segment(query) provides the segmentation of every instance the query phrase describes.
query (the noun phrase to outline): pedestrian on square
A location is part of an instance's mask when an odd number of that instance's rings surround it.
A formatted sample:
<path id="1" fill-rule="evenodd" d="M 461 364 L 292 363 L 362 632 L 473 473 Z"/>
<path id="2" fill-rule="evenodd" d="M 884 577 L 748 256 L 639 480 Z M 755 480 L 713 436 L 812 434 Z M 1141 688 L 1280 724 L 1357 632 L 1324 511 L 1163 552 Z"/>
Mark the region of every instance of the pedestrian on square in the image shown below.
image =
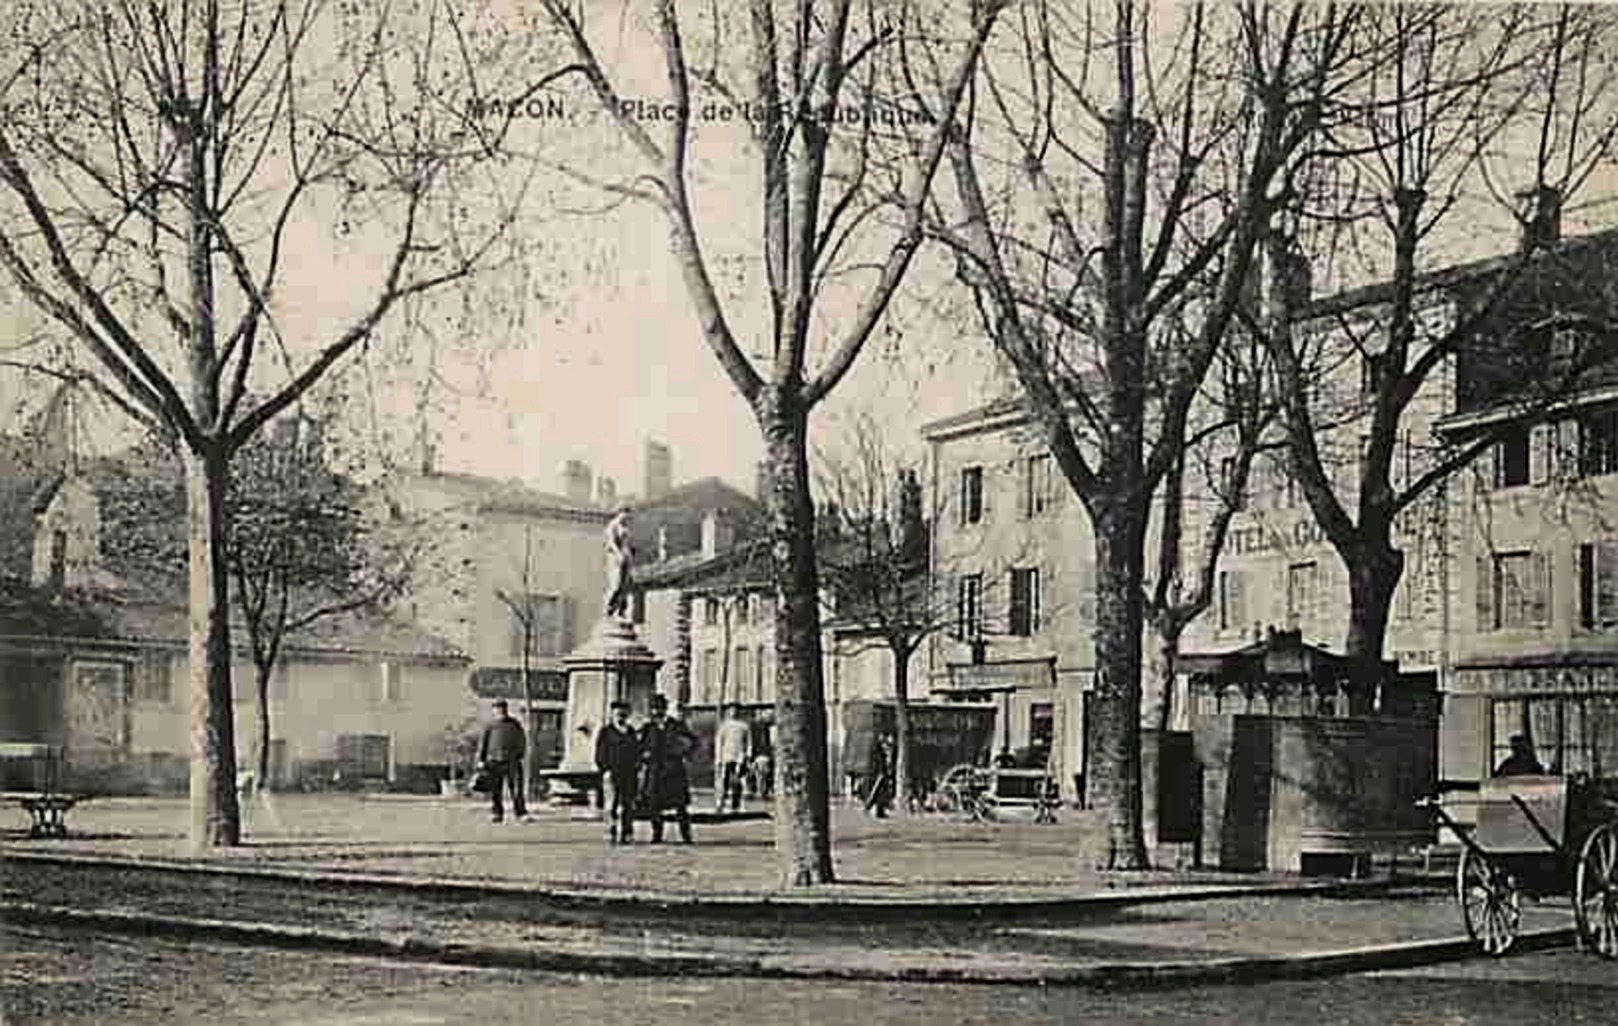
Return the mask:
<path id="1" fill-rule="evenodd" d="M 727 715 L 718 728 L 715 740 L 716 781 L 715 810 L 722 813 L 728 804 L 734 812 L 740 812 L 745 778 L 748 772 L 751 754 L 751 727 L 743 718 L 740 705 L 732 704 L 727 708 Z"/>
<path id="2" fill-rule="evenodd" d="M 595 745 L 595 764 L 603 776 L 603 781 L 608 791 L 606 815 L 609 826 L 609 844 L 632 844 L 641 739 L 629 721 L 630 703 L 618 699 L 611 704 L 611 719 L 597 734 Z"/>
<path id="3" fill-rule="evenodd" d="M 687 760 L 698 744 L 695 736 L 683 721 L 669 715 L 667 698 L 662 695 L 652 695 L 649 704 L 649 719 L 640 732 L 641 781 L 640 795 L 651 822 L 651 839 L 654 844 L 662 841 L 665 812 L 673 811 L 683 843 L 693 842 L 689 810 L 690 794 Z"/>
<path id="4" fill-rule="evenodd" d="M 873 748 L 871 770 L 871 782 L 865 804 L 866 811 L 873 813 L 877 818 L 886 818 L 894 800 L 895 792 L 896 746 L 892 735 L 884 733 L 879 736 Z"/>
<path id="5" fill-rule="evenodd" d="M 520 820 L 527 820 L 523 763 L 526 747 L 526 736 L 522 725 L 509 714 L 508 702 L 501 698 L 494 703 L 495 720 L 487 726 L 481 737 L 478 755 L 479 761 L 488 777 L 492 806 L 492 821 L 498 823 L 504 820 L 503 792 L 509 786 L 513 813 Z"/>

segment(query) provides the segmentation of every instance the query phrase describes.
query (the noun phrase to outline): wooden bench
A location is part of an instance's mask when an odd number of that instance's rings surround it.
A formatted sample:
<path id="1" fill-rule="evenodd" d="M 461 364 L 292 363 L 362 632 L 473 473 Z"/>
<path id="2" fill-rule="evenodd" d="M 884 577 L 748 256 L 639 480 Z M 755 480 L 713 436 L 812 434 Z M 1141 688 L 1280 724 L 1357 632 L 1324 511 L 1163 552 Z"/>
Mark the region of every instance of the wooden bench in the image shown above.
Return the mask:
<path id="1" fill-rule="evenodd" d="M 60 772 L 63 756 L 62 746 L 32 742 L 0 742 L 0 760 L 28 761 L 33 764 L 34 789 L 20 792 L 8 792 L 3 796 L 8 800 L 14 800 L 29 813 L 31 821 L 28 835 L 32 838 L 67 836 L 66 815 L 82 798 L 62 793 L 60 789 Z"/>

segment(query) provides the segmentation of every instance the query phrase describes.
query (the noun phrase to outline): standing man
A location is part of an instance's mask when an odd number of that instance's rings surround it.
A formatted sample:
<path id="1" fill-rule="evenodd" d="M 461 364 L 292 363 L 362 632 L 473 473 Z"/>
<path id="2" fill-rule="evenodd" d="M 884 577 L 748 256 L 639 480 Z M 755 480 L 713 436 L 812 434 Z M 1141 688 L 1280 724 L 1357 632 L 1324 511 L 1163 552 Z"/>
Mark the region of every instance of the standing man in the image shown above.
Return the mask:
<path id="1" fill-rule="evenodd" d="M 522 725 L 509 714 L 507 701 L 499 698 L 493 705 L 496 718 L 483 732 L 480 742 L 478 758 L 489 777 L 493 822 L 498 823 L 504 819 L 503 792 L 509 785 L 514 815 L 520 820 L 527 820 L 523 760 L 526 749 L 526 737 Z"/>
<path id="2" fill-rule="evenodd" d="M 741 717 L 741 707 L 735 703 L 727 706 L 727 715 L 718 728 L 715 740 L 716 779 L 715 810 L 723 813 L 728 802 L 733 812 L 739 812 L 741 808 L 744 780 L 749 768 L 751 749 L 751 727 Z"/>
<path id="3" fill-rule="evenodd" d="M 637 774 L 640 761 L 640 738 L 629 722 L 630 705 L 627 701 L 617 700 L 611 704 L 611 719 L 597 734 L 595 746 L 595 762 L 609 791 L 606 815 L 609 826 L 609 844 L 633 844 L 633 819 L 635 811 Z"/>
<path id="4" fill-rule="evenodd" d="M 692 843 L 692 835 L 689 811 L 690 791 L 686 760 L 696 746 L 696 739 L 685 722 L 668 715 L 667 697 L 654 693 L 649 702 L 649 719 L 640 732 L 640 756 L 644 777 L 641 798 L 651 818 L 652 843 L 660 843 L 663 835 L 663 813 L 670 810 L 674 812 L 683 843 Z"/>

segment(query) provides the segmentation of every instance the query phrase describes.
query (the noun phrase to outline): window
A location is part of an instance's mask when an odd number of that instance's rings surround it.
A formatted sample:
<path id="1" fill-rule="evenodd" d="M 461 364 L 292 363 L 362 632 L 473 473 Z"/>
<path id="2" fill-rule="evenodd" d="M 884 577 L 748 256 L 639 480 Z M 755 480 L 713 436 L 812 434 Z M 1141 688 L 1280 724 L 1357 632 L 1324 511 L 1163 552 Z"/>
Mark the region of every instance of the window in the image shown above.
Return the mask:
<path id="1" fill-rule="evenodd" d="M 1035 568 L 1018 568 L 1012 570 L 1010 576 L 1010 596 L 1009 633 L 1014 636 L 1028 637 L 1038 632 L 1041 625 L 1041 591 L 1039 570 Z"/>
<path id="2" fill-rule="evenodd" d="M 134 697 L 136 701 L 167 703 L 172 699 L 171 659 L 167 652 L 143 652 L 135 668 L 134 687 Z"/>
<path id="3" fill-rule="evenodd" d="M 57 529 L 52 532 L 49 558 L 48 577 L 48 583 L 51 588 L 61 589 L 65 583 L 66 568 L 67 534 L 65 530 Z"/>
<path id="4" fill-rule="evenodd" d="M 564 654 L 567 648 L 567 631 L 565 597 L 557 595 L 526 593 L 507 600 L 510 617 L 508 655 L 515 661 L 521 660 L 525 652 L 531 657 L 552 657 Z"/>
<path id="5" fill-rule="evenodd" d="M 714 648 L 705 648 L 698 654 L 697 669 L 697 680 L 700 694 L 705 702 L 712 699 L 717 681 L 717 668 L 718 650 Z"/>
<path id="6" fill-rule="evenodd" d="M 964 525 L 979 523 L 983 519 L 984 509 L 983 469 L 980 465 L 963 468 L 960 481 L 960 522 Z"/>
<path id="7" fill-rule="evenodd" d="M 961 575 L 957 582 L 956 637 L 965 640 L 975 640 L 981 636 L 983 623 L 983 579 L 980 573 Z"/>
<path id="8" fill-rule="evenodd" d="M 1601 750 L 1610 746 L 1614 728 L 1618 728 L 1618 709 L 1611 696 L 1585 695 L 1547 695 L 1523 698 L 1497 699 L 1491 702 L 1491 772 L 1511 753 L 1511 737 L 1519 735 L 1527 739 L 1536 759 L 1547 773 L 1608 772 L 1614 764 L 1614 752 Z"/>
<path id="9" fill-rule="evenodd" d="M 1582 476 L 1594 476 L 1618 472 L 1618 408 L 1583 415 L 1579 421 L 1579 471 Z"/>
<path id="10" fill-rule="evenodd" d="M 1313 561 L 1291 564 L 1287 570 L 1286 595 L 1286 609 L 1289 626 L 1310 621 L 1316 613 L 1319 596 L 1319 565 Z"/>
<path id="11" fill-rule="evenodd" d="M 1242 584 L 1243 572 L 1228 570 L 1219 572 L 1217 581 L 1218 585 L 1218 614 L 1220 630 L 1241 630 L 1247 619 L 1245 611 Z"/>
<path id="12" fill-rule="evenodd" d="M 720 601 L 714 597 L 709 597 L 704 599 L 703 610 L 703 625 L 708 626 L 715 626 L 719 623 L 720 609 Z"/>
<path id="13" fill-rule="evenodd" d="M 403 679 L 402 667 L 390 661 L 383 661 L 379 667 L 379 701 L 383 703 L 393 703 L 401 700 Z"/>
<path id="14" fill-rule="evenodd" d="M 1493 479 L 1494 487 L 1498 489 L 1528 484 L 1530 477 L 1530 432 L 1525 428 L 1518 428 L 1511 431 L 1497 443 L 1494 449 L 1494 466 Z"/>
<path id="15" fill-rule="evenodd" d="M 337 739 L 337 757 L 340 772 L 345 779 L 356 780 L 384 780 L 389 778 L 390 748 L 390 739 L 388 735 L 372 734 L 340 734 Z"/>
<path id="16" fill-rule="evenodd" d="M 1618 624 L 1618 541 L 1605 540 L 1582 544 L 1579 553 L 1579 598 L 1580 624 L 1587 629 L 1605 628 Z"/>
<path id="17" fill-rule="evenodd" d="M 755 648 L 755 656 L 754 667 L 756 676 L 753 682 L 753 693 L 755 701 L 764 701 L 773 694 L 773 681 L 769 679 L 767 672 L 766 657 L 766 648 L 763 644 Z"/>
<path id="18" fill-rule="evenodd" d="M 1545 554 L 1524 551 L 1499 553 L 1478 560 L 1478 604 L 1479 626 L 1481 630 L 1503 630 L 1545 626 L 1549 617 L 1549 561 Z"/>
<path id="19" fill-rule="evenodd" d="M 1024 515 L 1030 517 L 1038 516 L 1052 508 L 1054 499 L 1053 478 L 1053 462 L 1050 454 L 1039 454 L 1028 458 L 1025 463 L 1024 474 L 1024 496 L 1023 505 Z"/>
<path id="20" fill-rule="evenodd" d="M 739 700 L 745 688 L 753 682 L 754 672 L 751 662 L 751 651 L 748 647 L 737 645 L 734 651 L 733 671 L 731 679 L 731 694 L 726 697 L 727 701 Z"/>
<path id="21" fill-rule="evenodd" d="M 1048 702 L 1035 702 L 1030 705 L 1030 723 L 1029 746 L 1037 756 L 1041 754 L 1048 755 L 1053 745 L 1054 733 L 1054 721 L 1053 704 Z"/>

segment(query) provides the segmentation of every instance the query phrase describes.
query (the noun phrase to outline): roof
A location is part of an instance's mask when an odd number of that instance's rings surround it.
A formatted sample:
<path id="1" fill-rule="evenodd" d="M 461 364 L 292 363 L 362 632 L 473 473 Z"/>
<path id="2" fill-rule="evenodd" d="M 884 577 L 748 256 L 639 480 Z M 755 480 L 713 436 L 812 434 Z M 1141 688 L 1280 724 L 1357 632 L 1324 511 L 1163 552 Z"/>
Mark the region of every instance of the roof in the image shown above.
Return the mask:
<path id="1" fill-rule="evenodd" d="M 768 586 L 773 578 L 766 542 L 762 539 L 754 539 L 712 556 L 705 556 L 699 551 L 682 553 L 659 562 L 636 567 L 634 571 L 635 584 L 648 590 L 728 590 Z"/>
<path id="2" fill-rule="evenodd" d="M 1311 678 L 1331 678 L 1350 671 L 1354 664 L 1347 657 L 1304 642 L 1299 630 L 1270 631 L 1267 638 L 1230 651 L 1218 653 L 1181 653 L 1177 658 L 1177 669 L 1188 674 L 1209 674 L 1229 680 L 1253 680 L 1281 676 L 1303 676 Z"/>
<path id="3" fill-rule="evenodd" d="M 475 503 L 475 508 L 481 512 L 514 515 L 559 517 L 565 519 L 579 519 L 604 524 L 611 518 L 613 511 L 588 502 L 581 502 L 563 495 L 532 488 L 519 481 L 461 473 L 435 472 L 410 475 L 402 479 L 404 484 L 419 483 L 458 493 Z"/>
<path id="4" fill-rule="evenodd" d="M 1009 426 L 1024 422 L 1029 417 L 1029 405 L 1021 392 L 1013 392 L 967 410 L 928 422 L 920 430 L 926 440 L 941 440 L 970 434 L 990 428 Z M 1509 268 L 1520 254 L 1511 252 L 1440 267 L 1416 276 L 1413 286 L 1416 297 L 1476 286 L 1491 274 Z M 1394 286 L 1390 280 L 1344 290 L 1311 300 L 1300 318 L 1311 321 L 1389 302 Z M 1574 259 L 1618 248 L 1618 227 L 1582 235 L 1564 237 L 1546 254 L 1561 259 Z"/>
<path id="5" fill-rule="evenodd" d="M 428 661 L 469 662 L 468 657 L 445 639 L 395 618 L 372 616 L 345 616 L 324 619 L 286 638 L 285 647 L 290 653 L 305 654 L 362 655 L 406 657 Z M 105 602 L 100 607 L 109 620 L 108 636 L 122 640 L 183 646 L 188 638 L 188 609 L 180 604 L 155 602 Z M 232 637 L 238 641 L 245 640 L 245 628 L 239 623 L 232 623 Z"/>

